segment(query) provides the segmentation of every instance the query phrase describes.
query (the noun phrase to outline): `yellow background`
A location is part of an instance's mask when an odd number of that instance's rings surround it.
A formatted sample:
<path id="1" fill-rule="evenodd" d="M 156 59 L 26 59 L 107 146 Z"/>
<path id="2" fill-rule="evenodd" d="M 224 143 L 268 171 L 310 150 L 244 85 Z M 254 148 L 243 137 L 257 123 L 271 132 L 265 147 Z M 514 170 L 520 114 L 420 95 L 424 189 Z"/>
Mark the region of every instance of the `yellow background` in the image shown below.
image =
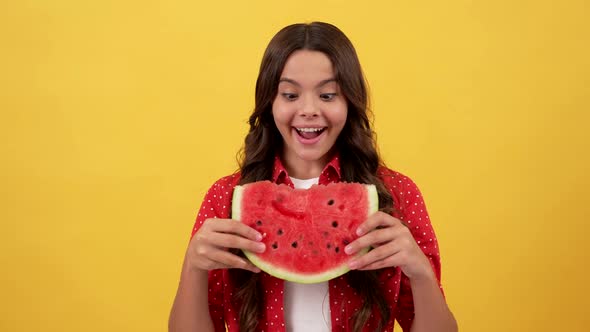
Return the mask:
<path id="1" fill-rule="evenodd" d="M 194 218 L 204 192 L 214 180 L 236 169 L 235 155 L 246 133 L 246 120 L 252 108 L 254 83 L 264 47 L 280 27 L 294 22 L 322 20 L 337 24 L 354 42 L 371 87 L 376 129 L 381 152 L 389 166 L 410 175 L 423 190 L 440 243 L 443 259 L 443 281 L 449 303 L 464 331 L 588 331 L 590 322 L 588 268 L 589 158 L 590 67 L 589 8 L 586 1 L 378 1 L 364 3 L 335 1 L 235 1 L 24 1 L 0 3 L 0 200 L 0 331 L 164 331 L 176 287 L 181 263 Z"/>

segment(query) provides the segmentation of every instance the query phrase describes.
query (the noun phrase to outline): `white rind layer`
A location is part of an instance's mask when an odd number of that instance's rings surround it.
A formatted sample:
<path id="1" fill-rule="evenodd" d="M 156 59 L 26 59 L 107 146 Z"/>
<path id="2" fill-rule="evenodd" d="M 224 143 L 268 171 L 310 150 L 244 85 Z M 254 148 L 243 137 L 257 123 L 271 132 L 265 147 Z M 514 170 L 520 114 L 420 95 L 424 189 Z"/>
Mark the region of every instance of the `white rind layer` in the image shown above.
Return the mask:
<path id="1" fill-rule="evenodd" d="M 241 221 L 241 206 L 240 204 L 236 204 L 236 202 L 241 202 L 244 189 L 244 186 L 236 185 L 238 186 L 235 186 L 232 198 L 232 213 L 231 215 L 233 220 Z"/>
<path id="2" fill-rule="evenodd" d="M 262 259 L 255 253 L 244 250 L 243 251 L 247 258 L 256 266 L 267 273 L 275 277 L 288 281 L 306 284 L 317 283 L 330 280 L 340 276 L 346 273 L 350 270 L 347 262 L 354 258 L 362 255 L 369 251 L 369 247 L 361 250 L 356 254 L 339 266 L 319 274 L 304 274 L 298 273 L 274 266 L 268 262 Z M 369 200 L 367 215 L 369 216 L 378 211 L 379 200 L 377 190 L 374 185 L 365 185 L 367 192 L 367 196 Z M 240 204 L 234 204 L 241 201 L 243 194 L 244 186 L 236 186 L 234 190 L 232 201 L 232 219 L 239 221 L 241 220 L 241 213 Z"/>
<path id="3" fill-rule="evenodd" d="M 319 274 L 315 274 L 311 275 L 298 273 L 279 268 L 259 258 L 257 254 L 244 250 L 246 257 L 256 266 L 262 270 L 275 277 L 289 281 L 305 284 L 319 283 L 333 279 L 346 273 L 350 270 L 348 267 L 348 261 L 337 267 Z M 367 252 L 369 248 L 361 250 L 358 254 L 350 257 L 352 259 Z"/>

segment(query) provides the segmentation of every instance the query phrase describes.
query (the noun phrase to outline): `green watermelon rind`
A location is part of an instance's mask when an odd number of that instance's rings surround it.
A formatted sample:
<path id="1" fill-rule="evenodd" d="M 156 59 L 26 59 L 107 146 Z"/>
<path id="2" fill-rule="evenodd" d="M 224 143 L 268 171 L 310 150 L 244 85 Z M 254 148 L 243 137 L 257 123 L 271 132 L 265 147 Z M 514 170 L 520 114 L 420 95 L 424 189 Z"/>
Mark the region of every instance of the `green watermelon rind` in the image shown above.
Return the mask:
<path id="1" fill-rule="evenodd" d="M 322 273 L 308 274 L 297 273 L 281 268 L 277 267 L 270 263 L 262 259 L 256 254 L 243 249 L 245 256 L 249 259 L 251 263 L 272 276 L 285 280 L 293 282 L 307 284 L 324 282 L 338 277 L 350 271 L 347 262 L 354 258 L 361 256 L 369 251 L 369 247 L 361 250 L 356 254 L 350 257 L 350 259 L 341 265 Z M 241 221 L 241 207 L 239 203 L 242 199 L 244 187 L 239 185 L 234 188 L 232 203 L 232 220 Z M 368 216 L 378 211 L 379 198 L 376 187 L 372 185 L 365 184 L 364 186 L 368 192 Z"/>

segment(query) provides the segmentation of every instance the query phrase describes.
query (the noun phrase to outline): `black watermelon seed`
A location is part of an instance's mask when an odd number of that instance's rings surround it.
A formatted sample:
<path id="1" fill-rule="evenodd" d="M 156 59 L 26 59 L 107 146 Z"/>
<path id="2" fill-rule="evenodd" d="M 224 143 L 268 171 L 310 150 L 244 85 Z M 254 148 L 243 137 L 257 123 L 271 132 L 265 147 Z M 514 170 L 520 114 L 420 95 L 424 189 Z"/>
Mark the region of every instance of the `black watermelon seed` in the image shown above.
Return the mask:
<path id="1" fill-rule="evenodd" d="M 283 230 L 281 229 L 280 228 L 277 232 L 278 235 L 283 235 Z"/>
<path id="2" fill-rule="evenodd" d="M 297 241 L 294 242 L 290 245 L 294 248 L 297 248 L 298 243 L 297 242 Z"/>
<path id="3" fill-rule="evenodd" d="M 257 226 L 261 226 L 262 225 L 262 221 L 261 220 L 257 220 L 256 223 Z"/>
<path id="4" fill-rule="evenodd" d="M 277 241 L 276 243 L 275 241 L 272 245 L 273 250 L 274 249 L 277 249 L 278 247 Z"/>
<path id="5" fill-rule="evenodd" d="M 330 249 L 331 248 L 331 244 L 329 242 L 327 245 L 327 249 Z"/>
<path id="6" fill-rule="evenodd" d="M 344 245 L 347 245 L 351 242 L 347 239 L 343 239 L 342 242 Z"/>
<path id="7" fill-rule="evenodd" d="M 335 250 L 336 253 L 340 252 L 339 251 L 339 247 L 336 247 Z"/>
<path id="8" fill-rule="evenodd" d="M 334 204 L 334 200 L 332 199 L 330 199 L 327 204 L 329 205 L 333 205 Z"/>
<path id="9" fill-rule="evenodd" d="M 333 221 L 332 223 L 332 227 L 336 228 L 337 226 L 338 228 L 338 222 L 337 221 Z"/>

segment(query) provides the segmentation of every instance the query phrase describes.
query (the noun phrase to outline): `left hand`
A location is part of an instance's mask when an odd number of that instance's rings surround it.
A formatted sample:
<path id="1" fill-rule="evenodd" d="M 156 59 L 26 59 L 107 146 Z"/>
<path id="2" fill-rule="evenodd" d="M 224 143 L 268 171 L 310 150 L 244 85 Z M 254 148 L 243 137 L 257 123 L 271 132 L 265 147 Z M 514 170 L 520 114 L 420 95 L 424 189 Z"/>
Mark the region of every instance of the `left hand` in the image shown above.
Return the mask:
<path id="1" fill-rule="evenodd" d="M 345 252 L 351 256 L 363 248 L 371 246 L 374 249 L 363 255 L 352 260 L 349 264 L 350 269 L 365 270 L 371 270 L 384 268 L 398 266 L 402 269 L 403 273 L 411 279 L 418 278 L 434 278 L 434 273 L 427 257 L 422 251 L 414 239 L 409 229 L 399 220 L 383 212 L 377 212 L 372 215 L 362 224 L 358 227 L 357 232 L 358 238 L 345 247 Z"/>

